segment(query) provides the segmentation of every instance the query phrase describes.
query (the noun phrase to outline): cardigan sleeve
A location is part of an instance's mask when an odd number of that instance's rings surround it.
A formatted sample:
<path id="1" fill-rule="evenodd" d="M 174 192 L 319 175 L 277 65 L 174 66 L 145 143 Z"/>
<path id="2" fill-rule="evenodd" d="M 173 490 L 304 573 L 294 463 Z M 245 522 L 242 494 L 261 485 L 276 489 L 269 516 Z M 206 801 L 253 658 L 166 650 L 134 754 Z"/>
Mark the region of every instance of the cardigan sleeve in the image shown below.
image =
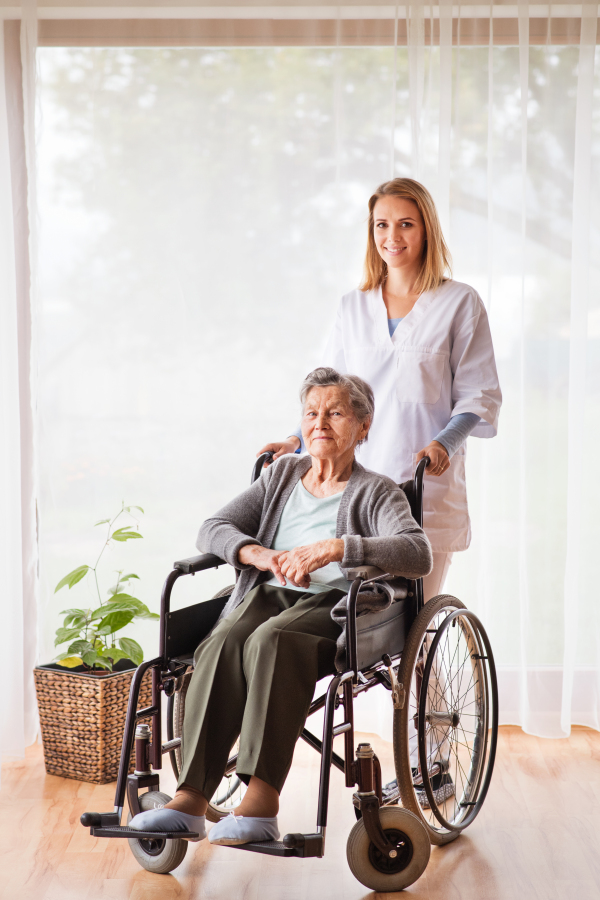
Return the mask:
<path id="1" fill-rule="evenodd" d="M 362 565 L 375 566 L 390 574 L 413 578 L 425 576 L 431 571 L 433 560 L 429 540 L 413 518 L 407 498 L 401 488 L 387 487 L 375 492 L 360 534 L 348 534 L 343 537 L 345 548 L 344 557 L 340 565 L 343 570 Z"/>
<path id="2" fill-rule="evenodd" d="M 215 554 L 239 570 L 251 567 L 238 562 L 239 549 L 248 544 L 261 544 L 257 537 L 261 522 L 268 483 L 272 472 L 272 467 L 269 467 L 253 484 L 203 523 L 199 531 L 196 546 L 201 551 Z"/>

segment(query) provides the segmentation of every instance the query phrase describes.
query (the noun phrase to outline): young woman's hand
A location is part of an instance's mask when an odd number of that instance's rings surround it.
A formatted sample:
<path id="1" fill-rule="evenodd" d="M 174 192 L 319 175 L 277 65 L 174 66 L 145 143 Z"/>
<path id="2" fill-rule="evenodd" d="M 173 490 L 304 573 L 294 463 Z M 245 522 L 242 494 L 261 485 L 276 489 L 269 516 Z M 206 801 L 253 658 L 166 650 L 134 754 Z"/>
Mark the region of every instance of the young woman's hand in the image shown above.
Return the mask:
<path id="1" fill-rule="evenodd" d="M 448 453 L 444 446 L 439 442 L 434 440 L 417 454 L 417 463 L 425 456 L 429 457 L 430 462 L 426 470 L 426 474 L 437 476 L 442 475 L 451 465 Z"/>
<path id="2" fill-rule="evenodd" d="M 300 441 L 297 436 L 290 436 L 284 441 L 270 443 L 266 445 L 257 453 L 257 457 L 266 452 L 273 452 L 273 461 L 277 460 L 281 455 L 293 453 L 301 446 Z"/>
<path id="3" fill-rule="evenodd" d="M 280 562 L 281 552 L 265 548 L 257 544 L 247 544 L 242 547 L 238 553 L 238 561 L 243 564 L 253 566 L 261 571 L 271 571 L 281 584 L 285 587 L 286 583 L 281 571 Z"/>
<path id="4" fill-rule="evenodd" d="M 280 554 L 279 561 L 283 575 L 296 586 L 307 588 L 310 583 L 310 573 L 332 562 L 340 562 L 344 555 L 344 542 L 340 539 L 326 539 L 304 546 L 298 547 L 290 551 L 285 551 Z"/>

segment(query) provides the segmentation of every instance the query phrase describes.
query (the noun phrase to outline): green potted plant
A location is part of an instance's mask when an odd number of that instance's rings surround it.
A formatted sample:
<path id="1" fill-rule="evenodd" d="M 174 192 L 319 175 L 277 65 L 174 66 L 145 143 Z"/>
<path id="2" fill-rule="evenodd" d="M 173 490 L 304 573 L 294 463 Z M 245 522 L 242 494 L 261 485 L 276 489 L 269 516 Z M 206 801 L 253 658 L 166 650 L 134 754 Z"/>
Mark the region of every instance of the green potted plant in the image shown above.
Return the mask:
<path id="1" fill-rule="evenodd" d="M 36 667 L 34 674 L 39 707 L 46 771 L 51 774 L 104 784 L 114 779 L 117 773 L 130 684 L 135 668 L 143 661 L 143 651 L 137 640 L 119 633 L 135 620 L 160 618 L 130 592 L 132 583 L 140 580 L 135 573 L 116 572 L 116 582 L 107 591 L 103 601 L 98 570 L 105 551 L 113 542 L 121 543 L 142 538 L 132 511 L 143 513 L 142 507 L 122 505 L 116 516 L 96 523 L 107 526 L 106 537 L 94 566 L 81 565 L 64 577 L 56 586 L 55 593 L 66 587 L 70 590 L 86 579 L 92 580 L 92 593 L 98 596 L 97 608 L 78 607 L 63 610 L 64 622 L 56 631 L 55 646 L 69 645 L 49 664 Z M 151 703 L 150 679 L 142 685 L 141 701 L 145 706 Z M 137 526 L 121 525 L 118 520 L 128 515 Z"/>

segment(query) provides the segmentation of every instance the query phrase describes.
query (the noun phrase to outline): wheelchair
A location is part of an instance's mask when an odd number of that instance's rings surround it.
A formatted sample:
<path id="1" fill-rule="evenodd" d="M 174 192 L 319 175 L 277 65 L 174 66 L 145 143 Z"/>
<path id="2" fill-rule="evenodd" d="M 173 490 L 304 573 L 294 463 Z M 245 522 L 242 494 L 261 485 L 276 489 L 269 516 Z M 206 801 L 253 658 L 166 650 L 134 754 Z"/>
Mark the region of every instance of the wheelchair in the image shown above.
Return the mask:
<path id="1" fill-rule="evenodd" d="M 305 727 L 299 737 L 321 755 L 316 832 L 286 834 L 281 841 L 254 842 L 230 848 L 284 857 L 320 857 L 324 856 L 331 767 L 339 768 L 351 790 L 356 819 L 347 842 L 347 861 L 356 879 L 375 892 L 396 892 L 409 886 L 425 871 L 433 845 L 448 844 L 473 822 L 484 802 L 492 777 L 497 743 L 498 709 L 496 672 L 489 639 L 479 619 L 454 596 L 441 595 L 424 604 L 422 580 L 408 580 L 395 591 L 397 599 L 385 610 L 356 617 L 357 595 L 362 583 L 386 579 L 386 574 L 365 566 L 353 570 L 347 605 L 345 672 L 333 674 L 324 694 L 312 701 L 308 717 L 324 709 L 321 739 Z M 167 803 L 171 798 L 158 789 L 163 756 L 168 754 L 177 778 L 181 767 L 181 738 L 187 688 L 191 678 L 194 650 L 215 625 L 232 591 L 232 586 L 206 601 L 171 612 L 170 597 L 177 579 L 226 564 L 214 555 L 204 554 L 176 562 L 162 589 L 159 656 L 138 666 L 131 685 L 113 812 L 84 812 L 80 821 L 95 837 L 126 838 L 140 866 L 153 873 L 166 874 L 181 864 L 194 833 L 156 833 L 135 831 L 122 823 L 126 796 L 129 808 L 128 821 L 139 812 Z M 396 776 L 384 785 L 381 762 L 368 742 L 354 747 L 354 699 L 378 685 L 388 693 L 393 709 L 393 763 Z M 208 805 L 207 818 L 214 823 L 238 805 L 245 786 L 235 775 L 237 755 L 233 746 L 222 782 Z M 402 485 L 415 519 L 422 526 L 423 475 L 429 459 L 420 460 L 412 480 Z M 152 681 L 152 706 L 137 709 L 142 679 L 150 672 Z M 257 479 L 272 456 L 264 453 L 255 463 L 251 480 Z M 167 697 L 166 740 L 162 737 L 161 696 Z M 333 751 L 333 741 L 343 735 L 344 757 Z M 132 752 L 136 753 L 134 773 L 129 775 Z"/>

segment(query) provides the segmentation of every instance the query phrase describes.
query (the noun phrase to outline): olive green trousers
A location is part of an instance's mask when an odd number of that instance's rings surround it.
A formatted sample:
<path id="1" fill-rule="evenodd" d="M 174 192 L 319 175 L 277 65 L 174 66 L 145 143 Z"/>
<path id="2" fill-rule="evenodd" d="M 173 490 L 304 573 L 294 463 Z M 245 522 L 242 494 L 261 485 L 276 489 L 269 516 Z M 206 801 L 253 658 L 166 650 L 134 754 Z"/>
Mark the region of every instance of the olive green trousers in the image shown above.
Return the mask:
<path id="1" fill-rule="evenodd" d="M 232 747 L 239 735 L 237 774 L 246 784 L 253 774 L 281 792 L 292 761 L 295 744 L 304 726 L 317 681 L 334 671 L 336 644 L 341 629 L 330 617 L 331 610 L 344 593 L 336 588 L 316 594 L 263 584 L 250 591 L 239 606 L 226 618 L 220 621 L 209 636 L 200 644 L 195 654 L 196 666 L 187 692 L 182 739 L 183 764 L 178 785 L 185 783 L 199 790 L 208 800 L 213 796 L 223 776 Z"/>

